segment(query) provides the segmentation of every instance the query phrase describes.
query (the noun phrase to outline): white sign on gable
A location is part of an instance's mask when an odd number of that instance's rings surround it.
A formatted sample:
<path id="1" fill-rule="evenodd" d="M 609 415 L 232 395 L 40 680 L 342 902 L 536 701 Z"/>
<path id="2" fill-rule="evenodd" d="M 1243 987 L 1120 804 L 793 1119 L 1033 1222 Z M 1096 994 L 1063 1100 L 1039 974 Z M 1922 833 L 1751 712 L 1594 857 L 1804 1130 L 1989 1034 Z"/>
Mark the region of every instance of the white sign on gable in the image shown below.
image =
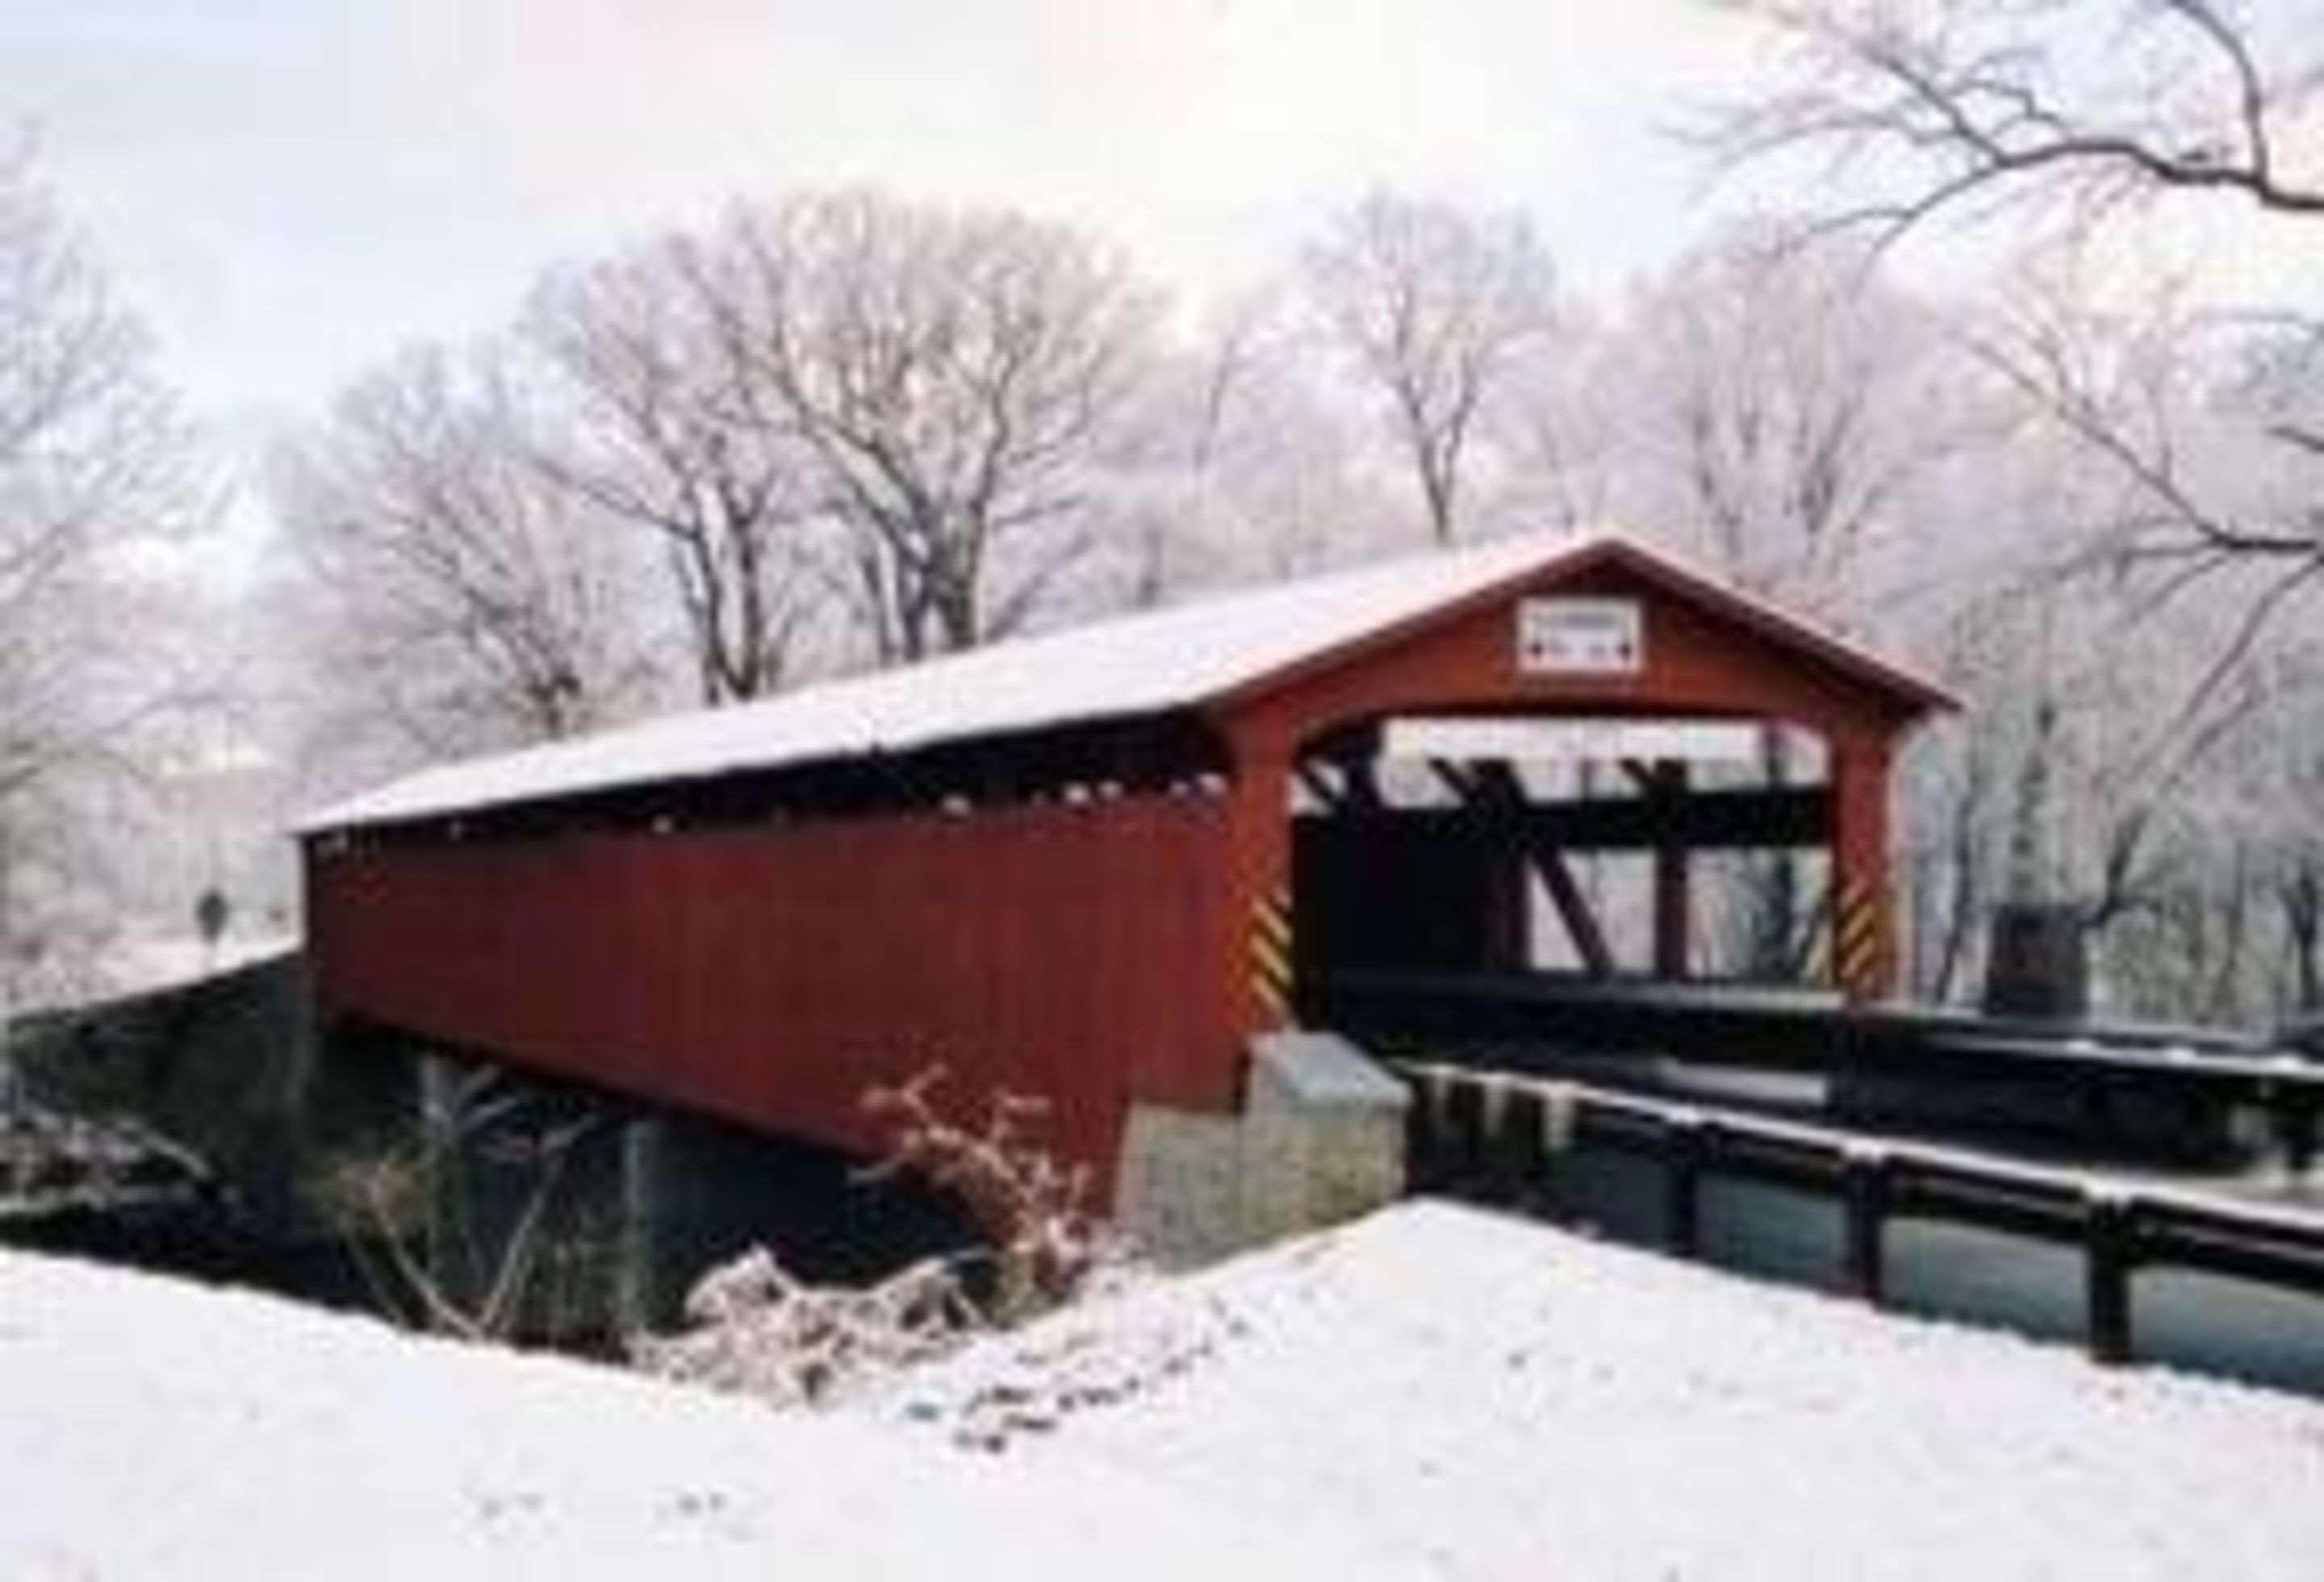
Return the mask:
<path id="1" fill-rule="evenodd" d="M 1640 672 L 1644 661 L 1644 634 L 1641 604 L 1635 598 L 1564 597 L 1521 599 L 1517 610 L 1517 653 L 1518 672 L 1528 675 L 1624 675 Z"/>

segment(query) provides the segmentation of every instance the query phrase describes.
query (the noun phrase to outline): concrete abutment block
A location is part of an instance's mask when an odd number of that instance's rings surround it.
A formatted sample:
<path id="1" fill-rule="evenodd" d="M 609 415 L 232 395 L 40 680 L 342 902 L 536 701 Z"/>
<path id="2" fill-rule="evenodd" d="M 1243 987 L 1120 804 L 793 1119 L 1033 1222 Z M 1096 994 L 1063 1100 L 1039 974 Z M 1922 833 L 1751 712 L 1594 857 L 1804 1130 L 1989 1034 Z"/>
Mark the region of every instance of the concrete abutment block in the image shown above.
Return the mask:
<path id="1" fill-rule="evenodd" d="M 1243 1104 L 1236 1115 L 1204 1114 L 1146 1104 L 1133 1104 L 1119 1163 L 1115 1202 L 1122 1226 L 1166 1266 L 1186 1266 L 1359 1217 L 1403 1195 L 1406 1088 L 1354 1045 L 1334 1033 L 1286 1031 L 1254 1038 Z"/>

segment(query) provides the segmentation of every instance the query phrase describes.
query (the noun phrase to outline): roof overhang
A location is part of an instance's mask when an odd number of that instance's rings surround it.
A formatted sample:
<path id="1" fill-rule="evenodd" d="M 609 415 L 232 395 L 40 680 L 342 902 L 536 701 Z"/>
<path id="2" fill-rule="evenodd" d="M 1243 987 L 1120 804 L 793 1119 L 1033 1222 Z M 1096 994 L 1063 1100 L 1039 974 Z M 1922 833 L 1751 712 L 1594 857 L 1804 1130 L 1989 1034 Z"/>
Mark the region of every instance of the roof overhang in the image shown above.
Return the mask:
<path id="1" fill-rule="evenodd" d="M 1249 589 L 1002 643 L 905 668 L 804 686 L 768 700 L 671 716 L 581 737 L 426 770 L 310 814 L 294 828 L 302 835 L 410 822 L 657 785 L 779 770 L 1188 711 L 1229 709 L 1536 586 L 1618 566 L 1654 587 L 1749 629 L 1879 699 L 1900 723 L 1960 705 L 1952 693 L 1913 671 L 1622 533 L 1533 535 Z"/>

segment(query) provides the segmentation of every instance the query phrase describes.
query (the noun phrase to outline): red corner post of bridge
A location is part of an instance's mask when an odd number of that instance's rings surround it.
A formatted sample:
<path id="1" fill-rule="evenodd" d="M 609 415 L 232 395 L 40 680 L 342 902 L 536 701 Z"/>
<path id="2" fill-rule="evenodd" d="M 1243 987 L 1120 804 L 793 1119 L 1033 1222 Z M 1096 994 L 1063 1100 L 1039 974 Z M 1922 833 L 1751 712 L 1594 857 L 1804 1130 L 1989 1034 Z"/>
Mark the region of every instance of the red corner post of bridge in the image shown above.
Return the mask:
<path id="1" fill-rule="evenodd" d="M 1886 740 L 1840 740 L 1833 744 L 1831 772 L 1832 789 L 1832 978 L 1849 1005 L 1861 1005 L 1890 996 L 1895 988 L 1895 899 L 1890 879 L 1890 778 L 1893 753 Z"/>
<path id="2" fill-rule="evenodd" d="M 1294 752 L 1288 744 L 1255 732 L 1236 742 L 1230 806 L 1231 903 L 1225 912 L 1229 932 L 1224 987 L 1231 1008 L 1228 1022 L 1241 1046 L 1253 1035 L 1295 1025 L 1294 937 L 1289 835 L 1286 815 Z"/>

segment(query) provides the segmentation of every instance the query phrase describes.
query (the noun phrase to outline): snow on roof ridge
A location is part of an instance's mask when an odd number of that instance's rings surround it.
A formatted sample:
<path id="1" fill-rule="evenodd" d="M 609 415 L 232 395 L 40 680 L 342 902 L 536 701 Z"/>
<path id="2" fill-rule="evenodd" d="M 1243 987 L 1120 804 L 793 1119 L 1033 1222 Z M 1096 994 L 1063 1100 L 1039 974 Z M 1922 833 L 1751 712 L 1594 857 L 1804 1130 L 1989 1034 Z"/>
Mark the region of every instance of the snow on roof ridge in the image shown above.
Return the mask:
<path id="1" fill-rule="evenodd" d="M 1306 578 L 1197 596 L 1185 603 L 1118 615 L 895 668 L 824 680 L 752 702 L 667 715 L 589 735 L 432 767 L 313 812 L 294 826 L 300 834 L 636 784 L 927 745 L 940 741 L 1181 707 L 1276 667 L 1276 654 L 1256 668 L 1233 663 L 1231 655 L 1191 653 L 1189 642 L 1153 643 L 1153 634 L 1231 625 L 1234 617 L 1276 606 L 1315 604 L 1335 612 L 1374 586 L 1406 597 L 1379 600 L 1379 615 L 1333 636 L 1340 642 L 1525 570 L 1536 557 L 1544 566 L 1614 534 L 1530 534 L 1475 546 L 1340 568 Z M 1148 650 L 1172 672 L 1203 671 L 1201 691 L 1165 689 L 1161 675 L 1099 678 L 1061 664 L 1056 707 L 1044 708 L 1039 696 L 984 699 L 985 708 L 899 709 L 898 703 L 954 704 L 961 680 L 1026 684 L 1041 680 L 1025 672 L 1082 647 Z M 780 743 L 752 739 L 771 729 L 793 739 Z M 1120 681 L 1110 700 L 1093 682 Z M 853 731 L 844 716 L 849 704 L 860 706 Z M 1433 597 L 1411 597 L 1416 583 Z M 1317 600 L 1335 589 L 1341 600 Z"/>
<path id="2" fill-rule="evenodd" d="M 1933 686 L 1761 600 L 1727 591 L 1719 578 L 1616 529 L 1520 534 L 1471 547 L 1389 559 L 1087 623 L 896 668 L 816 682 L 761 700 L 664 716 L 598 733 L 425 769 L 310 813 L 293 827 L 300 834 L 429 817 L 651 783 L 924 747 L 952 741 L 1188 708 L 1556 563 L 1610 550 L 1667 567 L 1894 684 L 1942 697 Z"/>

